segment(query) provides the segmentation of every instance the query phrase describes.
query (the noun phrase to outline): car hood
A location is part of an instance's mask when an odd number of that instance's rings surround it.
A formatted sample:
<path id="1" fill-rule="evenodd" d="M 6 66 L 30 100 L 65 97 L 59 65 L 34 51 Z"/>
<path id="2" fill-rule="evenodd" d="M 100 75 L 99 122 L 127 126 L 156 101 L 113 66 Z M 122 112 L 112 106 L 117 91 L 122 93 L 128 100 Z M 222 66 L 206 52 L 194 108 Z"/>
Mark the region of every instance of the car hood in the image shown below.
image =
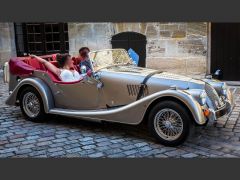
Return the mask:
<path id="1" fill-rule="evenodd" d="M 203 89 L 205 84 L 205 82 L 199 79 L 195 79 L 182 75 L 166 72 L 161 72 L 157 73 L 150 78 L 156 80 L 160 79 L 163 81 L 165 81 L 164 84 L 170 86 L 176 86 L 177 88 L 184 89 Z M 115 67 L 111 67 L 104 69 L 107 71 L 113 72 L 130 75 L 141 76 L 145 77 L 156 70 L 152 69 L 139 67 L 133 66 L 113 66 Z"/>

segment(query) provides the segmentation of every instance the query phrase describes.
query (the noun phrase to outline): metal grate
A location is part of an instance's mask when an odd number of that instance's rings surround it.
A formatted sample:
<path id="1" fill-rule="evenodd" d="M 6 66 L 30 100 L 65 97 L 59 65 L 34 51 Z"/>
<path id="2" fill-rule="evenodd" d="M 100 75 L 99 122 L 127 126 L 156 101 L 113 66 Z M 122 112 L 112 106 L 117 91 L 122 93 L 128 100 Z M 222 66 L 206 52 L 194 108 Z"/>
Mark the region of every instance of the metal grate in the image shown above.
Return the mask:
<path id="1" fill-rule="evenodd" d="M 205 88 L 205 90 L 207 94 L 213 105 L 216 109 L 220 107 L 221 105 L 220 98 L 217 92 L 216 91 L 210 84 L 206 83 Z"/>
<path id="2" fill-rule="evenodd" d="M 68 32 L 68 27 L 67 23 L 56 23 L 52 22 L 54 23 L 15 23 L 16 47 L 18 56 L 22 56 L 26 54 L 26 53 L 30 53 L 40 55 L 50 54 L 57 53 L 68 53 L 69 49 Z"/>

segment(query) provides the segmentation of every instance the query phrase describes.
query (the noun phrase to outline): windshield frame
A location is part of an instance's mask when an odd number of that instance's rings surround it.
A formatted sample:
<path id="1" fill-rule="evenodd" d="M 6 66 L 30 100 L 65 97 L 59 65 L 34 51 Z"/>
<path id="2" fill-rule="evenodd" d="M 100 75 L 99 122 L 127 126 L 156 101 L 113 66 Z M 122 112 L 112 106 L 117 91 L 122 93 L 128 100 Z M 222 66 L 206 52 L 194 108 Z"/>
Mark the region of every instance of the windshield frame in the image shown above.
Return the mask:
<path id="1" fill-rule="evenodd" d="M 116 64 L 111 64 L 101 67 L 98 69 L 96 69 L 93 65 L 94 61 L 95 60 L 91 59 L 91 64 L 93 71 L 93 72 L 97 72 L 101 70 L 102 69 L 103 69 L 116 66 L 125 65 L 132 65 L 133 63 L 132 59 L 131 58 L 126 50 L 122 48 L 118 48 L 114 49 L 105 49 L 94 51 L 89 52 L 89 56 L 91 56 L 91 54 L 105 51 L 116 51 L 118 50 L 125 51 L 125 52 L 129 59 L 129 62 Z"/>

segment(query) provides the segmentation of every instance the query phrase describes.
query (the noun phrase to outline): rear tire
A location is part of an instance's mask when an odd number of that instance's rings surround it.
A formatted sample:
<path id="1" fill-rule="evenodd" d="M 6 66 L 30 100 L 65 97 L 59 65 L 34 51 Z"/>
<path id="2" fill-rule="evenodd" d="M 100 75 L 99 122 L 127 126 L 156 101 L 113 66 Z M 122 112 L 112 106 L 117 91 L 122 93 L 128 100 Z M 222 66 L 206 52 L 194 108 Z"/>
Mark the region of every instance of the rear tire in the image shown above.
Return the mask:
<path id="1" fill-rule="evenodd" d="M 148 123 L 149 130 L 154 137 L 162 144 L 168 146 L 177 146 L 183 143 L 187 138 L 189 134 L 190 130 L 190 123 L 192 119 L 187 109 L 180 104 L 174 101 L 163 101 L 158 103 L 154 106 L 150 112 L 149 116 Z"/>
<path id="2" fill-rule="evenodd" d="M 23 114 L 26 118 L 28 120 L 35 122 L 42 122 L 46 116 L 46 115 L 41 97 L 37 90 L 31 86 L 29 86 L 22 90 L 19 97 L 20 107 Z"/>

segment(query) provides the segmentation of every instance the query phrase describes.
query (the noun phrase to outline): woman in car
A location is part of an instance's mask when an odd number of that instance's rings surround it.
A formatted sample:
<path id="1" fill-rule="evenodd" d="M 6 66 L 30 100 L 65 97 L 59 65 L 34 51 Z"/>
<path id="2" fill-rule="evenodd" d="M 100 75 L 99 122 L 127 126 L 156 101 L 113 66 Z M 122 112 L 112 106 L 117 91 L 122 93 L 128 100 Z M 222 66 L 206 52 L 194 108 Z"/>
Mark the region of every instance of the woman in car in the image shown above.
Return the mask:
<path id="1" fill-rule="evenodd" d="M 31 55 L 31 57 L 36 59 L 40 62 L 45 65 L 48 70 L 55 74 L 64 82 L 68 82 L 77 81 L 83 78 L 83 76 L 79 74 L 79 72 L 75 70 L 74 70 L 73 66 L 74 68 L 73 62 L 70 55 L 68 54 L 57 54 L 56 59 L 59 65 L 59 68 L 58 68 L 46 60 L 42 58 L 35 55 Z"/>

